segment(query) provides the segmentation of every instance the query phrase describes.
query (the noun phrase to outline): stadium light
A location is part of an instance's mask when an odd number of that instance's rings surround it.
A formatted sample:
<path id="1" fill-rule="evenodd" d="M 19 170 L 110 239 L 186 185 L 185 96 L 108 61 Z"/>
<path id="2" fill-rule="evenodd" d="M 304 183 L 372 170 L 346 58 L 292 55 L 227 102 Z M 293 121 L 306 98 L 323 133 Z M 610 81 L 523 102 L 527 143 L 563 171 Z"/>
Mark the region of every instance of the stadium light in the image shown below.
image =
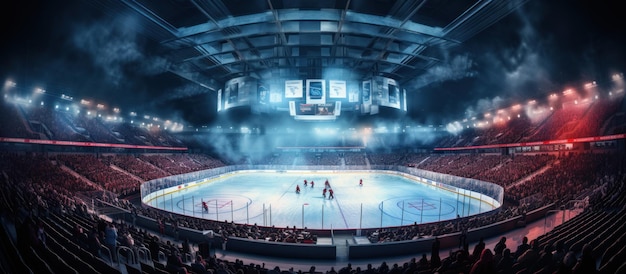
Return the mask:
<path id="1" fill-rule="evenodd" d="M 596 82 L 594 81 L 587 83 L 583 86 L 587 89 L 590 88 L 591 88 L 596 86 Z"/>
<path id="2" fill-rule="evenodd" d="M 16 87 L 17 84 L 14 82 L 10 80 L 6 80 L 4 86 L 4 88 L 9 88 Z"/>
<path id="3" fill-rule="evenodd" d="M 623 78 L 623 74 L 621 73 L 616 73 L 612 75 L 612 79 L 613 81 L 622 80 Z"/>

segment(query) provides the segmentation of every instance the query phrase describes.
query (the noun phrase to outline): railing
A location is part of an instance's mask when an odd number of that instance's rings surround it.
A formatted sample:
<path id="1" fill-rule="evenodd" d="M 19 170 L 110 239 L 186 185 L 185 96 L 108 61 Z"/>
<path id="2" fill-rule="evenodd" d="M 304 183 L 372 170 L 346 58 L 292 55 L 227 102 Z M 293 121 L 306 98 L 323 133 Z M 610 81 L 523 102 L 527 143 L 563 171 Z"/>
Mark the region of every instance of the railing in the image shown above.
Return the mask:
<path id="1" fill-rule="evenodd" d="M 108 256 L 110 260 L 110 264 L 113 268 L 114 266 L 114 261 L 113 254 L 110 249 L 106 246 L 101 244 L 100 247 L 101 251 L 102 250 L 104 249 L 108 255 Z"/>
<path id="2" fill-rule="evenodd" d="M 152 259 L 150 250 L 148 248 L 144 247 L 139 247 L 137 250 L 137 256 L 139 261 L 142 262 L 146 263 L 151 262 Z"/>
<path id="3" fill-rule="evenodd" d="M 126 251 L 126 259 L 127 263 L 134 265 L 135 265 L 138 263 L 134 253 L 132 249 L 128 247 L 124 246 L 118 246 L 117 251 L 118 264 L 119 266 L 122 257 L 123 257 L 121 252 L 122 250 Z M 129 259 L 130 257 L 130 261 Z"/>

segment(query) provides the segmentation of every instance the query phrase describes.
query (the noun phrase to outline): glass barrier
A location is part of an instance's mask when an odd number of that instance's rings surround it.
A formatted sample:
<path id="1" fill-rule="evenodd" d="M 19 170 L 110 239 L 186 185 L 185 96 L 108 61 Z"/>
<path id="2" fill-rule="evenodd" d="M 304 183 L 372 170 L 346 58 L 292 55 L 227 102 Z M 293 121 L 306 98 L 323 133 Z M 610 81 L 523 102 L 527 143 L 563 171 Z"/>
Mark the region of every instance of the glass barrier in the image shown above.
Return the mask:
<path id="1" fill-rule="evenodd" d="M 141 185 L 141 192 L 142 202 L 149 206 L 163 205 L 160 209 L 173 212 L 174 200 L 180 191 L 199 184 L 203 184 L 218 179 L 223 176 L 230 176 L 230 173 L 240 171 L 312 171 L 310 170 L 329 172 L 337 171 L 382 172 L 402 176 L 421 183 L 443 189 L 457 194 L 460 199 L 471 198 L 490 205 L 470 214 L 468 206 L 467 212 L 461 212 L 459 216 L 465 216 L 483 213 L 498 209 L 502 204 L 504 190 L 501 186 L 491 183 L 473 179 L 465 178 L 402 166 L 387 166 L 383 165 L 361 166 L 320 166 L 266 165 L 234 165 L 229 166 L 166 177 L 146 182 Z M 228 219 L 228 213 L 226 209 L 216 220 Z M 264 218 L 258 222 L 265 225 L 272 225 Z M 265 216 L 266 208 L 262 209 L 263 214 L 253 214 Z M 246 205 L 246 213 L 249 210 Z M 204 213 L 199 214 L 204 217 Z M 399 225 L 404 225 L 401 221 Z"/>

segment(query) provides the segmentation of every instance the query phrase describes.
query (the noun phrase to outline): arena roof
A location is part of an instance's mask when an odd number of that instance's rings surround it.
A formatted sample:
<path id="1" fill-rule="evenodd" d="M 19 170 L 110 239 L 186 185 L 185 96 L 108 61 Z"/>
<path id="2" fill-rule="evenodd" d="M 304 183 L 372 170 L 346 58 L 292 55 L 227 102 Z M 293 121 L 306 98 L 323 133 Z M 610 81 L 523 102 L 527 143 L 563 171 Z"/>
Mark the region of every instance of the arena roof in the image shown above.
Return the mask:
<path id="1" fill-rule="evenodd" d="M 348 79 L 361 79 L 380 75 L 395 79 L 409 93 L 410 107 L 407 113 L 410 118 L 425 124 L 444 124 L 452 120 L 492 111 L 532 99 L 541 100 L 551 93 L 562 91 L 573 81 L 598 81 L 622 70 L 626 61 L 623 22 L 616 0 L 601 5 L 592 1 L 464 0 L 436 0 L 412 1 L 390 0 L 136 0 L 53 1 L 30 0 L 6 2 L 0 15 L 5 43 L 0 44 L 0 74 L 18 84 L 15 88 L 28 92 L 42 87 L 50 93 L 69 94 L 75 98 L 88 98 L 123 111 L 174 118 L 191 124 L 206 125 L 215 119 L 215 90 L 222 88 L 228 79 L 244 75 L 261 78 L 302 79 L 325 78 L 328 73 Z"/>
<path id="2" fill-rule="evenodd" d="M 395 79 L 402 84 L 409 82 L 440 62 L 447 62 L 442 53 L 462 43 L 519 7 L 528 0 L 505 1 L 453 0 L 442 1 L 352 0 L 299 1 L 283 0 L 251 1 L 231 0 L 151 1 L 143 0 L 121 0 L 125 5 L 143 16 L 152 31 L 152 37 L 159 41 L 170 64 L 168 70 L 178 75 L 213 89 L 217 88 L 229 79 L 240 76 L 254 76 L 262 79 L 271 77 L 309 79 L 323 78 L 327 68 L 341 68 L 348 77 L 362 79 L 369 76 L 380 75 Z"/>

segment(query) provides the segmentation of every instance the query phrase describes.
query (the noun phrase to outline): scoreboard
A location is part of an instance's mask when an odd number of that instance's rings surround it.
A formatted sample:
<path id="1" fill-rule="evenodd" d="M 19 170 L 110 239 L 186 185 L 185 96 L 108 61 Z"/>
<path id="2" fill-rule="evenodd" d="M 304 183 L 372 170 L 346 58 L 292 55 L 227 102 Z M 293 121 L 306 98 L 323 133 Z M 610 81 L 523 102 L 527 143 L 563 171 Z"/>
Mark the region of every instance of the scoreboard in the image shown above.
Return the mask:
<path id="1" fill-rule="evenodd" d="M 381 107 L 396 109 L 406 112 L 406 90 L 401 88 L 394 79 L 383 77 L 373 77 L 364 81 L 333 79 L 259 79 L 247 76 L 230 79 L 225 84 L 224 88 L 219 90 L 217 96 L 217 112 L 225 111 L 231 108 L 244 106 L 250 107 L 253 113 L 267 113 L 284 112 L 298 120 L 323 121 L 334 120 L 344 111 L 352 112 L 362 115 L 376 115 Z"/>

